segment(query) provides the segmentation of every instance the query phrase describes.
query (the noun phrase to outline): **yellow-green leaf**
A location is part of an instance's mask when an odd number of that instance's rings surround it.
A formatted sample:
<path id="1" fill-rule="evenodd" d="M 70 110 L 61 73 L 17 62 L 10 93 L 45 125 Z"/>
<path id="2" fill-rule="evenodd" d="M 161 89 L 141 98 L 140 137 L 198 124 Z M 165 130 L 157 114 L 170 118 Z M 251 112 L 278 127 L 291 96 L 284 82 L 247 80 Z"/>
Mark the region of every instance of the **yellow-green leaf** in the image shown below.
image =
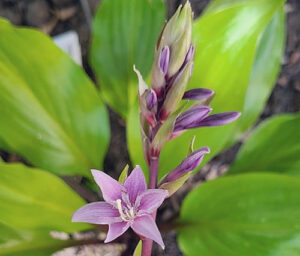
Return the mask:
<path id="1" fill-rule="evenodd" d="M 37 30 L 25 28 L 17 28 L 13 26 L 4 19 L 0 19 L 0 124 L 0 146 L 7 150 L 15 152 L 34 165 L 58 174 L 80 174 L 88 176 L 91 168 L 100 169 L 108 145 L 109 135 L 108 118 L 105 107 L 100 98 L 98 93 L 93 84 L 84 72 L 81 67 L 74 63 L 68 55 L 62 51 L 52 42 L 50 38 Z"/>

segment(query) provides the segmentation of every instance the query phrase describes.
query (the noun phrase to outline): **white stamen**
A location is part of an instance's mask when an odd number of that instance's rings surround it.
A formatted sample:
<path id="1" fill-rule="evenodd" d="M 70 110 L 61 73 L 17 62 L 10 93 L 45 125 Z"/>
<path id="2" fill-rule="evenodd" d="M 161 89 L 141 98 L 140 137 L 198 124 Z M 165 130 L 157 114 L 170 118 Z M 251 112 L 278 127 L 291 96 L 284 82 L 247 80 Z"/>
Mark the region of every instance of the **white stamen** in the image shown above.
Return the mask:
<path id="1" fill-rule="evenodd" d="M 136 215 L 135 213 L 135 209 L 133 207 L 129 206 L 125 206 L 123 210 L 122 203 L 121 199 L 117 199 L 116 202 L 119 213 L 121 218 L 125 221 L 130 221 L 134 219 Z"/>
<path id="2" fill-rule="evenodd" d="M 122 200 L 118 199 L 116 201 L 119 213 L 120 213 L 120 215 L 123 220 L 127 220 L 127 217 L 124 213 L 122 207 L 121 201 Z"/>

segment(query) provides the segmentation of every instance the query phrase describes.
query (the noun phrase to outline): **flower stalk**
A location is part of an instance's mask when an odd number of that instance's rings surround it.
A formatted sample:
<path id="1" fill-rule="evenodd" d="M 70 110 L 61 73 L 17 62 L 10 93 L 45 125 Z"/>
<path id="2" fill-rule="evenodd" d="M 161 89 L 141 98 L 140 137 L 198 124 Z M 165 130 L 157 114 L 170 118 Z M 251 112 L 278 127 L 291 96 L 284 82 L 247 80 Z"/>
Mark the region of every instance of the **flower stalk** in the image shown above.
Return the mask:
<path id="1" fill-rule="evenodd" d="M 186 91 L 193 69 L 193 61 L 195 52 L 195 48 L 192 44 L 192 29 L 193 13 L 188 0 L 184 7 L 180 6 L 174 15 L 165 25 L 160 35 L 155 48 L 154 60 L 151 72 L 151 87 L 148 87 L 142 76 L 134 65 L 134 70 L 138 76 L 139 85 L 140 124 L 144 155 L 149 168 L 149 189 L 153 189 L 157 188 L 159 167 L 158 166 L 160 153 L 165 143 L 179 136 L 187 130 L 207 126 L 219 126 L 233 121 L 238 118 L 239 113 L 235 112 L 230 112 L 211 115 L 212 110 L 209 106 L 214 94 L 212 90 L 201 88 L 194 89 Z M 169 192 L 169 196 L 182 186 L 188 178 L 193 170 L 199 166 L 205 154 L 210 152 L 209 147 L 203 147 L 191 153 L 182 161 L 180 165 L 168 174 L 159 184 L 159 188 L 165 189 Z M 150 256 L 152 249 L 152 241 L 145 237 L 142 247 L 142 256 Z M 192 101 L 188 109 L 184 109 L 188 101 Z M 153 215 L 154 222 L 156 217 L 156 211 Z"/>
<path id="2" fill-rule="evenodd" d="M 102 171 L 92 170 L 93 177 L 101 189 L 104 201 L 87 204 L 76 211 L 72 218 L 72 222 L 84 222 L 103 225 L 109 225 L 109 230 L 105 242 L 110 242 L 120 236 L 130 228 L 142 239 L 142 256 L 151 256 L 153 240 L 164 249 L 164 243 L 155 221 L 158 207 L 184 184 L 194 170 L 198 168 L 206 154 L 210 152 L 209 147 L 204 147 L 194 150 L 194 138 L 189 147 L 188 154 L 175 169 L 170 171 L 158 184 L 159 168 L 159 156 L 165 144 L 190 129 L 224 125 L 237 119 L 241 113 L 235 112 L 211 114 L 213 110 L 209 105 L 214 95 L 213 90 L 201 88 L 186 90 L 193 70 L 193 63 L 195 48 L 191 42 L 193 15 L 189 1 L 184 6 L 180 6 L 174 15 L 165 25 L 160 35 L 155 48 L 154 61 L 151 72 L 151 88 L 147 85 L 139 71 L 134 67 L 139 83 L 138 95 L 140 110 L 140 128 L 143 146 L 144 156 L 148 165 L 149 173 L 149 180 L 148 187 L 142 169 L 138 166 L 128 175 L 128 166 L 123 169 L 118 182 Z"/>

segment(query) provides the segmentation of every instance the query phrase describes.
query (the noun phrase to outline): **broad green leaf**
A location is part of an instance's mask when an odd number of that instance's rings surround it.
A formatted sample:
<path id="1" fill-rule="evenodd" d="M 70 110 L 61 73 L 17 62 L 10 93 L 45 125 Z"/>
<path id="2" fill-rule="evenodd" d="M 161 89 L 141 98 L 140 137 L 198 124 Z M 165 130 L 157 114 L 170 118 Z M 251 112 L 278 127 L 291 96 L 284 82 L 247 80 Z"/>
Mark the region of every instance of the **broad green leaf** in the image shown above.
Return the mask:
<path id="1" fill-rule="evenodd" d="M 10 164 L 0 163 L 0 222 L 15 228 L 25 230 L 52 230 L 68 232 L 73 232 L 89 228 L 89 225 L 74 223 L 71 222 L 71 217 L 75 210 L 76 210 L 84 204 L 84 201 L 75 193 L 59 178 L 48 172 L 30 168 L 20 164 Z"/>
<path id="2" fill-rule="evenodd" d="M 236 125 L 240 128 L 240 132 L 244 132 L 252 125 L 262 112 L 267 100 L 271 93 L 278 75 L 284 49 L 285 37 L 285 15 L 283 7 L 277 11 L 261 37 L 259 42 L 253 67 L 251 72 L 250 79 L 245 100 L 241 118 L 237 121 Z M 232 136 L 237 137 L 237 133 Z"/>
<path id="3" fill-rule="evenodd" d="M 204 13 L 194 24 L 194 33 L 196 48 L 194 70 L 189 89 L 200 87 L 209 88 L 215 91 L 216 95 L 211 103 L 215 113 L 229 111 L 239 111 L 247 113 L 251 112 L 249 119 L 245 119 L 240 126 L 238 122 L 219 127 L 212 127 L 196 129 L 187 132 L 181 136 L 167 143 L 160 156 L 160 177 L 175 168 L 186 155 L 186 146 L 193 136 L 198 136 L 194 147 L 209 146 L 212 152 L 204 159 L 203 164 L 213 157 L 236 139 L 236 134 L 240 134 L 241 127 L 243 123 L 243 130 L 252 123 L 259 113 L 270 90 L 278 69 L 278 52 L 282 50 L 282 45 L 278 51 L 278 46 L 282 44 L 283 37 L 281 12 L 284 0 L 229 0 L 221 1 L 217 0 L 212 2 Z M 145 166 L 140 144 L 140 135 L 137 131 L 138 123 L 138 111 L 132 107 L 128 122 L 128 141 L 131 158 L 134 163 L 141 163 Z M 253 95 L 246 95 L 248 88 L 255 86 L 260 78 L 254 79 L 255 74 L 260 76 L 264 83 L 260 88 L 260 95 L 255 111 L 248 110 L 252 105 Z M 258 66 L 268 66 L 270 60 L 275 63 L 268 67 L 265 75 Z M 265 52 L 265 41 L 269 41 L 269 49 Z M 245 98 L 251 103 L 245 104 Z M 250 78 L 252 73 L 252 81 Z"/>
<path id="4" fill-rule="evenodd" d="M 100 5 L 95 17 L 93 27 L 93 35 L 90 59 L 98 80 L 103 98 L 113 109 L 125 118 L 128 113 L 130 105 L 133 104 L 137 96 L 137 80 L 136 75 L 133 71 L 133 64 L 140 70 L 145 78 L 148 74 L 152 64 L 154 53 L 154 46 L 165 19 L 165 4 L 160 0 L 132 0 L 129 2 L 122 0 L 103 0 Z"/>
<path id="5" fill-rule="evenodd" d="M 73 241 L 67 240 L 68 241 L 59 240 L 52 238 L 47 231 L 30 231 L 18 230 L 8 226 L 0 222 L 0 255 L 11 256 L 48 256 L 50 255 L 59 249 L 70 246 L 72 245 Z"/>
<path id="6" fill-rule="evenodd" d="M 79 66 L 72 61 L 68 55 L 63 52 L 44 34 L 32 29 L 14 27 L 5 20 L 0 19 L 0 122 L 0 137 L 7 144 L 9 149 L 17 153 L 34 165 L 59 174 L 75 174 L 89 175 L 89 168 L 101 168 L 103 159 L 108 145 L 109 135 L 108 119 L 105 107 L 92 83 Z M 7 147 L 1 143 L 1 146 Z"/>
<path id="7" fill-rule="evenodd" d="M 230 169 L 229 174 L 258 171 L 269 172 L 282 172 L 287 174 L 300 175 L 300 114 L 286 114 L 273 117 L 268 119 L 259 125 L 250 135 L 239 151 L 236 159 Z"/>
<path id="8" fill-rule="evenodd" d="M 283 256 L 300 256 L 300 178 L 274 174 L 244 174 L 217 179 L 202 185 L 191 192 L 184 201 L 180 219 L 182 226 L 178 231 L 179 235 L 178 238 L 181 249 L 188 256 L 197 256 L 201 255 L 210 256 Z"/>

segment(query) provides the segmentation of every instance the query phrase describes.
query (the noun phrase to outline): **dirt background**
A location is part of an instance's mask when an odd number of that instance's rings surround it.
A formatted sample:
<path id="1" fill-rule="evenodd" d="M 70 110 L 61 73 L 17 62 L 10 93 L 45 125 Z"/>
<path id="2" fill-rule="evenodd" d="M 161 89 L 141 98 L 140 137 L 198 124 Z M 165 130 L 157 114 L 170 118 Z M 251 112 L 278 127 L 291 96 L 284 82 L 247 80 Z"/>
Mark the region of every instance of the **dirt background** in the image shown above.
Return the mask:
<path id="1" fill-rule="evenodd" d="M 16 25 L 35 27 L 52 36 L 74 29 L 78 33 L 83 57 L 83 67 L 94 81 L 94 76 L 87 59 L 91 37 L 91 20 L 101 0 L 0 0 L 0 16 L 6 18 Z M 261 116 L 260 121 L 272 115 L 284 112 L 295 112 L 300 110 L 300 0 L 288 0 L 285 6 L 287 17 L 287 37 L 285 54 L 282 60 L 282 69 L 275 87 Z M 159 212 L 159 224 L 168 223 L 177 216 L 182 199 L 192 188 L 204 181 L 212 179 L 224 173 L 234 158 L 240 144 L 234 146 L 215 158 L 190 180 L 186 184 L 182 189 L 166 202 Z M 112 134 L 110 147 L 104 165 L 105 170 L 114 177 L 117 177 L 120 171 L 129 160 L 128 153 L 126 147 L 125 122 L 116 114 L 110 110 L 110 115 Z M 136 236 L 129 232 L 117 240 L 124 245 L 98 245 L 82 246 L 65 250 L 55 256 L 78 255 L 131 255 L 137 241 Z M 168 226 L 161 226 L 162 230 L 167 231 L 162 235 L 166 245 L 166 249 L 163 253 L 156 245 L 152 255 L 178 256 L 182 255 L 176 243 L 176 233 L 168 231 Z M 97 201 L 97 196 L 81 186 L 75 178 L 67 178 L 64 180 L 68 183 L 89 201 Z M 210 0 L 190 0 L 196 16 L 198 16 Z M 166 16 L 170 17 L 174 12 L 179 4 L 185 1 L 177 0 L 167 0 L 168 10 Z M 1 156 L 8 162 L 23 160 L 17 155 L 0 152 Z M 103 232 L 87 234 L 94 237 L 103 237 Z"/>

